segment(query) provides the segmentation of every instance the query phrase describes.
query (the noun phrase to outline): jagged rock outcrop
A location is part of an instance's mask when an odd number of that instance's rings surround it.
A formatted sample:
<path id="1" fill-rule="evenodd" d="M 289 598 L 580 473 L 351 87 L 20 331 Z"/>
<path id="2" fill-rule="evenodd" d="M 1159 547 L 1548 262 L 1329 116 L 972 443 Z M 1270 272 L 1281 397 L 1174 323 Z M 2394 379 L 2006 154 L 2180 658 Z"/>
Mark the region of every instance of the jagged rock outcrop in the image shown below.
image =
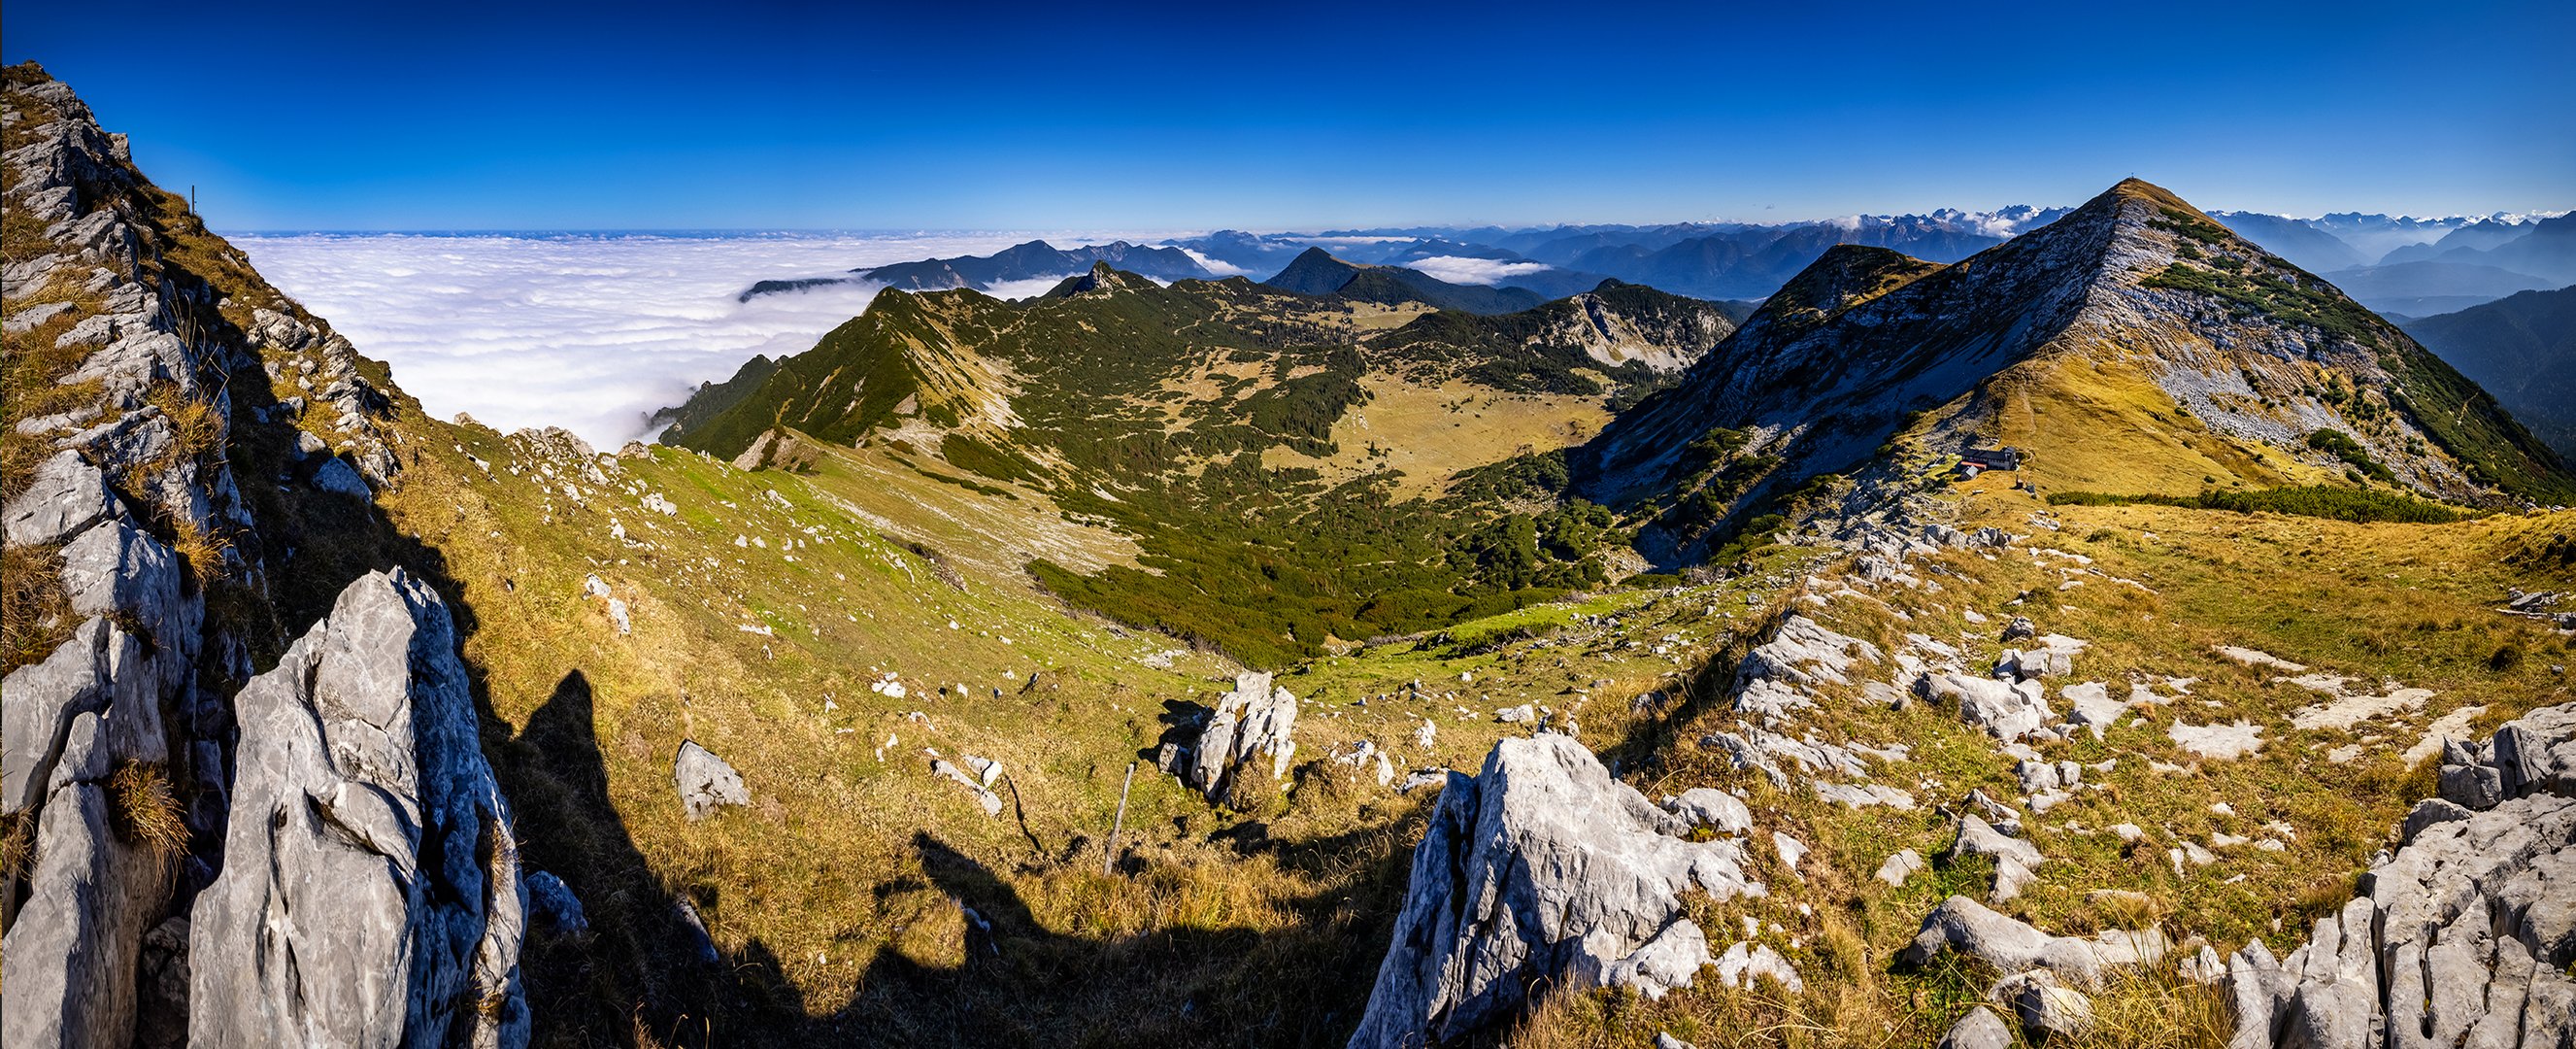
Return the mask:
<path id="1" fill-rule="evenodd" d="M 399 570 L 365 575 L 344 590 L 331 612 L 236 697 L 240 737 L 223 872 L 194 904 L 190 938 L 190 1038 L 202 1047 L 298 1044 L 436 1046 L 525 1044 L 529 1017 L 517 963 L 527 907 L 507 807 L 480 749 L 477 718 L 449 613 L 434 589 Z"/>
<path id="2" fill-rule="evenodd" d="M 1733 841 L 1687 841 L 1690 822 L 1659 809 L 1634 789 L 1618 781 L 1571 736 L 1543 734 L 1498 742 L 1477 776 L 1451 773 L 1423 841 L 1416 849 L 1405 899 L 1364 1016 L 1349 1043 L 1352 1047 L 1419 1046 L 1458 1036 L 1519 1008 L 1533 987 L 1631 986 L 1653 996 L 1688 984 L 1710 957 L 1705 934 L 1682 913 L 1680 894 L 1696 889 L 1721 900 L 1766 891 L 1744 877 L 1744 851 Z"/>
<path id="3" fill-rule="evenodd" d="M 170 745 L 161 719 L 162 677 L 140 639 L 103 618 L 91 618 L 47 660 L 11 673 L 6 680 L 6 814 L 35 823 L 24 907 L 12 914 L 0 956 L 6 993 L 0 1040 L 10 1045 L 122 1046 L 130 1042 L 136 1013 L 136 977 L 142 938 L 168 899 L 176 843 L 139 835 L 132 785 L 120 777 L 163 776 Z M 7 899 L 18 897 L 13 877 Z"/>
<path id="4" fill-rule="evenodd" d="M 2231 1049 L 2401 1047 L 2562 1047 L 2576 1044 L 2576 983 L 2566 972 L 2576 960 L 2576 796 L 2569 796 L 2568 756 L 2576 753 L 2576 704 L 2563 704 L 2509 722 L 2483 747 L 2450 744 L 2441 775 L 2447 802 L 2428 801 L 2409 817 L 2405 844 L 2363 878 L 2362 891 L 2337 913 L 2318 920 L 2307 943 L 2277 962 L 2260 942 L 2250 944 L 2227 963 L 2238 1024 Z"/>
<path id="5" fill-rule="evenodd" d="M 13 462 L 30 450 L 36 465 L 0 510 L 8 545 L 58 560 L 68 617 L 34 624 L 62 640 L 6 679 L 6 813 L 29 834 L 34 860 L 0 891 L 0 923 L 6 923 L 5 1044 L 124 1045 L 168 1040 L 174 989 L 185 990 L 185 904 L 211 877 L 224 834 L 232 715 L 225 697 L 252 674 L 251 651 L 284 647 L 260 608 L 268 589 L 259 531 L 233 475 L 244 427 L 264 425 L 283 408 L 236 409 L 262 385 L 256 344 L 232 323 L 250 294 L 286 301 L 247 273 L 247 263 L 135 169 L 123 137 L 103 132 L 79 97 L 31 63 L 0 70 L 0 116 L 14 145 L 3 159 L 12 256 L 1 276 L 14 380 L 5 411 Z M 221 618 L 205 613 L 207 591 L 228 585 L 255 607 Z"/>
<path id="6" fill-rule="evenodd" d="M 25 872 L 23 909 L 16 873 L 0 889 L 0 915 L 8 924 L 0 961 L 6 998 L 0 1028 L 8 1045 L 126 1045 L 133 1036 L 141 939 L 167 907 L 188 832 L 169 790 L 174 749 L 164 710 L 186 710 L 201 642 L 202 597 L 185 585 L 183 566 L 168 546 L 117 515 L 121 504 L 97 491 L 94 467 L 58 459 L 47 466 L 60 477 L 87 477 L 44 494 L 56 511 L 66 490 L 75 509 L 59 515 L 11 513 L 12 525 L 31 518 L 88 523 L 61 551 L 60 582 L 78 626 L 48 657 L 8 674 L 0 707 L 0 813 L 31 825 L 32 866 Z M 12 507 L 24 506 L 43 490 L 33 489 Z"/>
<path id="7" fill-rule="evenodd" d="M 2576 703 L 2536 710 L 2500 727 L 2485 744 L 2445 740 L 2439 773 L 2441 798 L 2469 809 L 2488 809 L 2502 801 L 2535 793 L 2576 794 Z"/>
<path id="8" fill-rule="evenodd" d="M 1224 695 L 1190 751 L 1188 783 L 1212 801 L 1223 801 L 1247 765 L 1259 770 L 1254 758 L 1267 758 L 1267 774 L 1274 779 L 1285 777 L 1296 747 L 1292 737 L 1299 701 L 1283 688 L 1275 687 L 1270 673 L 1249 671 L 1238 675 L 1235 689 Z"/>

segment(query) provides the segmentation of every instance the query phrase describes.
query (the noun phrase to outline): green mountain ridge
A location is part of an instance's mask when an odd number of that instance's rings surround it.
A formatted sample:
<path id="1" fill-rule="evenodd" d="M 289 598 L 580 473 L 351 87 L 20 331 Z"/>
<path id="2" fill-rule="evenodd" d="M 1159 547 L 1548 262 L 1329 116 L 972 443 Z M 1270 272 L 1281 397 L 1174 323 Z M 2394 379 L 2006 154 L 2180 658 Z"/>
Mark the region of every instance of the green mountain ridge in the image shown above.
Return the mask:
<path id="1" fill-rule="evenodd" d="M 2576 287 L 2526 292 L 2457 312 L 2417 319 L 2403 324 L 2406 332 L 2476 383 L 2566 459 L 2576 462 Z"/>
<path id="2" fill-rule="evenodd" d="M 1101 265 L 1033 300 L 1013 304 L 965 290 L 889 295 L 777 369 L 736 404 L 666 432 L 664 441 L 729 459 L 776 429 L 834 444 L 884 448 L 927 470 L 940 462 L 984 485 L 1027 486 L 1079 520 L 1105 523 L 1144 544 L 1144 565 L 1087 577 L 1042 560 L 1031 567 L 1057 593 L 1134 623 L 1201 639 L 1251 663 L 1274 664 L 1340 640 L 1434 629 L 1478 610 L 1504 610 L 1609 578 L 1604 518 L 1578 507 L 1519 513 L 1490 499 L 1437 499 L 1447 475 L 1585 437 L 1594 418 L 1667 382 L 1734 327 L 1718 306 L 1623 284 L 1501 317 L 1383 305 L 1345 294 L 1299 295 L 1240 279 L 1163 285 Z M 1390 444 L 1441 441 L 1438 476 L 1411 477 L 1390 454 Z M 1407 405 L 1391 424 L 1361 410 L 1382 400 Z M 1421 430 L 1414 411 L 1482 436 Z M 1561 427 L 1538 428 L 1522 415 L 1566 417 Z"/>

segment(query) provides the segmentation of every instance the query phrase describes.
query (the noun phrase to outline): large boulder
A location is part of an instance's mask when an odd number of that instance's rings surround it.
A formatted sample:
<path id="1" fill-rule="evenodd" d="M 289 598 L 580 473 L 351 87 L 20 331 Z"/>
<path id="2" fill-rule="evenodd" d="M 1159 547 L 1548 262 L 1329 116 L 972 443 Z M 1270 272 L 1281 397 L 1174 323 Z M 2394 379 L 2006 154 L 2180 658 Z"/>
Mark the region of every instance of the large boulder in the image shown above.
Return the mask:
<path id="1" fill-rule="evenodd" d="M 397 569 L 361 577 L 343 591 L 329 615 L 293 644 L 274 669 L 253 679 L 235 699 L 240 733 L 223 871 L 194 904 L 190 938 L 190 1041 L 200 1047 L 305 1044 L 393 1046 L 515 1046 L 527 1040 L 528 1012 L 517 963 L 526 907 L 506 805 L 480 748 L 477 721 L 449 612 L 432 588 Z"/>
<path id="2" fill-rule="evenodd" d="M 715 813 L 721 806 L 748 806 L 751 800 L 741 776 L 728 762 L 691 740 L 684 740 L 674 758 L 674 781 L 686 815 L 692 821 L 701 820 Z"/>
<path id="3" fill-rule="evenodd" d="M 1729 841 L 1689 842 L 1690 822 L 1659 809 L 1633 788 L 1619 782 L 1571 736 L 1544 734 L 1498 742 L 1476 777 L 1452 772 L 1414 859 L 1407 892 L 1364 1016 L 1348 1044 L 1355 1047 L 1423 1045 L 1456 1037 L 1518 1009 L 1535 986 L 1628 985 L 1652 996 L 1686 985 L 1709 959 L 1705 934 L 1683 914 L 1680 895 L 1695 888 L 1721 900 L 1765 891 L 1744 877 L 1742 848 Z"/>
<path id="4" fill-rule="evenodd" d="M 1212 801 L 1223 800 L 1246 766 L 1263 769 L 1254 759 L 1266 759 L 1266 772 L 1274 780 L 1285 776 L 1296 747 L 1292 737 L 1299 701 L 1283 688 L 1274 688 L 1272 675 L 1262 672 L 1245 672 L 1237 676 L 1235 689 L 1222 697 L 1192 750 L 1189 783 Z"/>

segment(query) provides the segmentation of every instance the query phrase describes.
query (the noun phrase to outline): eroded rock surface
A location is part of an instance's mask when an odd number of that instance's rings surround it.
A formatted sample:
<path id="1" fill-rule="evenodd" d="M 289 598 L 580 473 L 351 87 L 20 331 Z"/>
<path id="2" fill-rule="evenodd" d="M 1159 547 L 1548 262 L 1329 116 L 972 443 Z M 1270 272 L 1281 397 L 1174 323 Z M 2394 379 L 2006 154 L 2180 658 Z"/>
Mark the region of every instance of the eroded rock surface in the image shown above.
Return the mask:
<path id="1" fill-rule="evenodd" d="M 1695 889 L 1720 899 L 1765 891 L 1744 878 L 1742 849 L 1730 841 L 1690 842 L 1690 822 L 1659 809 L 1633 788 L 1613 780 L 1598 760 L 1572 737 L 1545 734 L 1499 742 L 1476 777 L 1452 773 L 1414 859 L 1406 896 L 1364 1017 L 1349 1043 L 1353 1047 L 1418 1046 L 1459 1036 L 1520 1007 L 1533 986 L 1573 987 L 1624 983 L 1652 996 L 1688 983 L 1710 961 L 1705 933 L 1682 914 L 1680 896 Z"/>
<path id="2" fill-rule="evenodd" d="M 1261 769 L 1254 759 L 1267 759 L 1265 772 L 1274 780 L 1285 776 L 1296 747 L 1292 737 L 1299 703 L 1291 693 L 1274 686 L 1271 674 L 1247 671 L 1237 677 L 1235 689 L 1222 697 L 1191 751 L 1188 782 L 1212 801 L 1222 800 L 1246 766 Z"/>
<path id="3" fill-rule="evenodd" d="M 276 668 L 250 681 L 237 699 L 241 732 L 224 871 L 196 902 L 191 923 L 191 1043 L 203 1047 L 297 1044 L 440 1046 L 525 1044 L 529 1017 L 517 963 L 526 907 L 506 807 L 479 746 L 476 716 L 448 610 L 431 588 L 398 570 L 364 576 L 345 589 L 327 617 L 294 643 Z"/>
<path id="4" fill-rule="evenodd" d="M 2576 796 L 2569 796 L 2571 759 L 2576 756 L 2576 703 L 2534 711 L 2501 727 L 2487 745 L 2450 744 L 2441 775 L 2445 800 L 2428 801 L 2408 816 L 2405 844 L 2365 876 L 2361 894 L 2315 924 L 2309 942 L 2277 962 L 2259 941 L 2236 953 L 2227 965 L 2238 1026 L 2230 1048 L 2403 1046 L 2560 1047 L 2576 1043 L 2576 982 L 2566 974 L 2576 959 Z"/>

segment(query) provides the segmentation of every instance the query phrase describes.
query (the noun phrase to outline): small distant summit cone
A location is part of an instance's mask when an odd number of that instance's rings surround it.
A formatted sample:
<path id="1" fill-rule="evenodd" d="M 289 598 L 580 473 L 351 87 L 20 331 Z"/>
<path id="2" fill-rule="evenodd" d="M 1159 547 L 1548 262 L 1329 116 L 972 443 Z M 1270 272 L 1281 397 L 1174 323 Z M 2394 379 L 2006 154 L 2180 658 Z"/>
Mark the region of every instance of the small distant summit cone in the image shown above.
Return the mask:
<path id="1" fill-rule="evenodd" d="M 1309 247 L 1277 274 L 1261 283 L 1267 286 L 1299 294 L 1322 295 L 1335 293 L 1347 285 L 1366 268 L 1340 259 L 1319 247 Z"/>
<path id="2" fill-rule="evenodd" d="M 2087 203 L 2086 208 L 2110 201 L 2137 201 L 2161 208 L 2172 208 L 2206 220 L 2210 217 L 2175 193 L 2151 182 L 2132 176 L 2124 179 Z"/>
<path id="3" fill-rule="evenodd" d="M 1044 299 L 1056 299 L 1085 294 L 1103 294 L 1152 288 L 1158 286 L 1146 278 L 1118 270 L 1106 261 L 1095 262 L 1088 272 L 1067 278 L 1040 297 Z"/>

